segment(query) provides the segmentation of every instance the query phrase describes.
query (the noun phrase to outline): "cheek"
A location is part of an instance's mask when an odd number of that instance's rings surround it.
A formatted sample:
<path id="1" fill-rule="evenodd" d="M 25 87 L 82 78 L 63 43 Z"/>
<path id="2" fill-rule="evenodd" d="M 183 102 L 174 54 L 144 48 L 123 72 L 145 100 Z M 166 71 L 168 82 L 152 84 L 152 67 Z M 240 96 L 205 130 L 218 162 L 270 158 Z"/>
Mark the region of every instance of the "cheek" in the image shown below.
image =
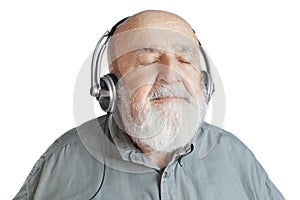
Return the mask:
<path id="1" fill-rule="evenodd" d="M 201 84 L 201 76 L 199 72 L 197 72 L 193 71 L 193 72 L 186 73 L 182 73 L 183 81 L 185 87 L 189 93 L 192 97 L 199 98 L 202 91 Z"/>
<path id="2" fill-rule="evenodd" d="M 151 88 L 150 84 L 145 86 L 139 87 L 135 89 L 136 90 L 131 93 L 133 94 L 130 94 L 129 100 L 131 107 L 132 112 L 137 112 L 141 109 L 147 104 L 148 98 L 148 94 Z"/>

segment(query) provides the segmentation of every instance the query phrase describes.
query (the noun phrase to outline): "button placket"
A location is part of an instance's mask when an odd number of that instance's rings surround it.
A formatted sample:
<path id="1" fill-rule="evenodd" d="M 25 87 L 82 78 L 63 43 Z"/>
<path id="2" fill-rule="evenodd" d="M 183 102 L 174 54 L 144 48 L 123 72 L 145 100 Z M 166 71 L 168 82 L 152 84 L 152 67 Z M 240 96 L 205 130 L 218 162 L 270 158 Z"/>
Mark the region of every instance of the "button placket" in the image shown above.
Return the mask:
<path id="1" fill-rule="evenodd" d="M 176 187 L 175 182 L 174 165 L 175 166 L 173 162 L 172 164 L 167 167 L 164 171 L 161 178 L 161 200 L 168 199 L 168 200 L 173 199 L 174 199 L 175 195 L 175 191 Z"/>

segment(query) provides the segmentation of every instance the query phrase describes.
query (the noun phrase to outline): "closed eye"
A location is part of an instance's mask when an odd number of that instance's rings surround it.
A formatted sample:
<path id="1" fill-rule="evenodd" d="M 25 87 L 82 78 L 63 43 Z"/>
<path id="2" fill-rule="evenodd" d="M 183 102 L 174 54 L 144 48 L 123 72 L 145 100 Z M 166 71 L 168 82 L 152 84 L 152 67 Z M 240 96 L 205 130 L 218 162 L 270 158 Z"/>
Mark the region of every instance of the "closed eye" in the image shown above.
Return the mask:
<path id="1" fill-rule="evenodd" d="M 191 62 L 181 59 L 178 59 L 179 62 L 185 64 L 191 64 Z"/>
<path id="2" fill-rule="evenodd" d="M 148 65 L 154 64 L 158 62 L 158 60 L 154 60 L 152 61 L 145 61 L 140 64 L 147 66 Z"/>

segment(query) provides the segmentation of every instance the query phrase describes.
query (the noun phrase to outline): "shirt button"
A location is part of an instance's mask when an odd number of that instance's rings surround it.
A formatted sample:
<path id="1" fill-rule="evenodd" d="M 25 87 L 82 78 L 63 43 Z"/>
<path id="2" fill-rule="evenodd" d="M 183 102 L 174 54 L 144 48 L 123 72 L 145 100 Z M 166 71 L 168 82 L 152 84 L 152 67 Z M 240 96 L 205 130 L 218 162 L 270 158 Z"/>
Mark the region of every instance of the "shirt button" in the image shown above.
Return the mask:
<path id="1" fill-rule="evenodd" d="M 163 178 L 167 178 L 168 177 L 168 173 L 166 171 L 163 176 Z"/>

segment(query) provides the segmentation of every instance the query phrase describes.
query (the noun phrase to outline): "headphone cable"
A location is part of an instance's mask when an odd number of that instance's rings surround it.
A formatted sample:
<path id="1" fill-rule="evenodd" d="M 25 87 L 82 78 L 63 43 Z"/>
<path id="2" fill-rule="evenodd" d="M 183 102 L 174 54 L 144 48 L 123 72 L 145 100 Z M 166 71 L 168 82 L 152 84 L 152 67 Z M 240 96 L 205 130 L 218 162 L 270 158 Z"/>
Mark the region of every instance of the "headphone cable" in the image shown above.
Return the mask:
<path id="1" fill-rule="evenodd" d="M 105 177 L 106 169 L 105 158 L 105 154 L 104 149 L 105 151 L 104 145 L 103 143 L 103 152 L 102 150 L 103 156 L 103 163 L 104 167 L 103 165 L 102 179 L 100 184 L 97 190 L 93 195 L 93 196 L 88 199 L 91 200 L 95 198 L 95 197 L 100 191 L 103 185 Z M 105 137 L 106 130 L 108 130 L 108 126 L 107 124 L 109 116 L 110 118 L 111 113 L 107 113 L 104 125 L 104 134 L 103 136 Z"/>

